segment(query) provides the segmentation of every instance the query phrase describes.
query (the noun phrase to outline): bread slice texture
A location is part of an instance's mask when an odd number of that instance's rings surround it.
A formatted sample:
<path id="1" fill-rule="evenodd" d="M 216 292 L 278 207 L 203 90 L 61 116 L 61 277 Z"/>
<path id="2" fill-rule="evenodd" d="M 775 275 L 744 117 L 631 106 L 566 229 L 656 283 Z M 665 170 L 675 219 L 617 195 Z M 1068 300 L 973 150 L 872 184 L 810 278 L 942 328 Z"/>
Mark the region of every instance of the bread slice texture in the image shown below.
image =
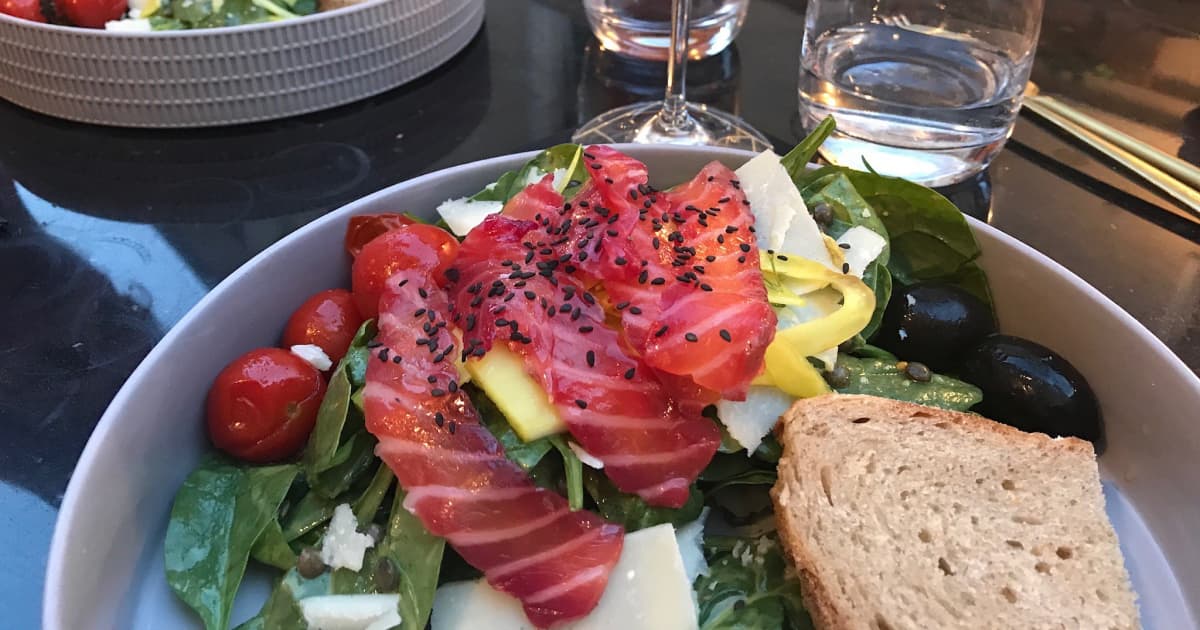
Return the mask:
<path id="1" fill-rule="evenodd" d="M 780 536 L 800 575 L 804 599 L 819 628 L 876 630 L 1014 628 L 1139 629 L 1134 596 L 1113 529 L 1106 516 L 1094 451 L 1087 441 L 1028 433 L 976 416 L 875 397 L 837 394 L 798 401 L 784 416 L 779 435 L 784 449 L 773 493 Z"/>

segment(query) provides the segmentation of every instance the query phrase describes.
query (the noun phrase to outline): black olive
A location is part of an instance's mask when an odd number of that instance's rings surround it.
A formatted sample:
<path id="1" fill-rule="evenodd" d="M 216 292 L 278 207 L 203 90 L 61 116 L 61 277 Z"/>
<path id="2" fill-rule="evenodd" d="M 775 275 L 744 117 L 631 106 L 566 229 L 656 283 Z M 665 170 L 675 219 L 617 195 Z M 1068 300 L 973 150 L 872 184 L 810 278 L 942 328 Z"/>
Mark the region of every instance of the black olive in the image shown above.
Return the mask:
<path id="1" fill-rule="evenodd" d="M 983 392 L 983 401 L 972 409 L 983 415 L 1026 431 L 1041 432 L 1053 436 L 1073 436 L 1093 442 L 1098 453 L 1104 449 L 1104 431 L 1098 401 L 1084 377 L 1064 358 L 1040 344 L 1014 336 L 995 334 L 987 337 L 965 353 L 959 366 L 958 374 L 962 379 L 979 387 Z"/>
<path id="2" fill-rule="evenodd" d="M 837 389 L 843 388 L 849 385 L 851 376 L 848 369 L 841 365 L 837 365 L 831 370 L 824 371 L 823 376 L 826 381 L 832 388 Z"/>
<path id="3" fill-rule="evenodd" d="M 872 343 L 891 352 L 904 360 L 917 361 L 925 364 L 935 371 L 946 371 L 953 365 L 956 355 L 988 334 L 995 331 L 995 324 L 990 311 L 980 300 L 964 290 L 952 285 L 932 284 L 917 284 L 898 289 L 892 295 L 885 310 L 879 330 L 872 339 Z"/>
<path id="4" fill-rule="evenodd" d="M 307 579 L 313 579 L 325 572 L 327 566 L 322 559 L 320 551 L 311 547 L 305 547 L 298 556 L 297 565 L 297 570 L 300 575 Z"/>

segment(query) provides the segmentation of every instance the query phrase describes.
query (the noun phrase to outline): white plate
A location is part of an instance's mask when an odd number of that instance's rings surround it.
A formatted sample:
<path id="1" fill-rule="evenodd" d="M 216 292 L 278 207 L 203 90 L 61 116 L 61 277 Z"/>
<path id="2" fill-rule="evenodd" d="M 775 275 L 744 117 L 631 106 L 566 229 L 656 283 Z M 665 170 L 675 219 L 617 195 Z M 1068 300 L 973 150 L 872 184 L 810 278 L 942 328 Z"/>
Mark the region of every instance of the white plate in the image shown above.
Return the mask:
<path id="1" fill-rule="evenodd" d="M 201 422 L 204 398 L 214 375 L 229 361 L 253 347 L 274 345 L 291 310 L 314 291 L 347 284 L 348 265 L 341 243 L 349 215 L 391 211 L 398 205 L 431 213 L 439 201 L 473 192 L 533 156 L 533 152 L 458 166 L 392 186 L 312 222 L 253 258 L 209 293 L 158 344 L 115 397 L 86 446 L 64 497 L 51 548 L 44 599 L 44 621 L 49 630 L 92 628 L 195 628 L 199 622 L 172 595 L 163 576 L 161 548 L 173 493 L 208 447 Z M 1109 448 L 1102 460 L 1110 511 L 1137 591 L 1146 628 L 1196 629 L 1195 611 L 1200 610 L 1200 505 L 1200 380 L 1151 333 L 1100 293 L 1053 261 L 989 226 L 972 220 L 998 309 L 1002 330 L 1047 344 L 1069 359 L 1087 377 L 1100 399 L 1107 424 Z M 647 163 L 658 185 L 682 182 L 713 158 L 735 167 L 751 154 L 731 150 L 630 146 L 620 148 Z M 234 609 L 235 623 L 253 614 L 266 596 L 265 582 L 258 581 Z"/>
<path id="2" fill-rule="evenodd" d="M 402 85 L 443 64 L 468 44 L 483 23 L 484 0 L 368 0 L 350 7 L 277 22 L 222 28 L 144 33 L 115 32 L 36 23 L 0 14 L 0 96 L 21 106 L 53 116 L 85 122 L 126 127 L 202 127 L 274 119 L 320 110 L 359 100 Z"/>

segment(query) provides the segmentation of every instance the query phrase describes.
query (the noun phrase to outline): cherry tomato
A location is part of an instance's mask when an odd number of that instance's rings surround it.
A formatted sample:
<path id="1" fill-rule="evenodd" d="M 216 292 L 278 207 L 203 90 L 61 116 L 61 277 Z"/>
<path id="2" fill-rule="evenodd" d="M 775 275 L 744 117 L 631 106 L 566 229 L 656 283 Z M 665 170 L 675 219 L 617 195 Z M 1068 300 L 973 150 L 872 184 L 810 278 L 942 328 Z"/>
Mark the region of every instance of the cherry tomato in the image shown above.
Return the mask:
<path id="1" fill-rule="evenodd" d="M 104 28 L 107 22 L 118 19 L 128 11 L 127 0 L 56 0 L 55 5 L 60 13 L 73 25 L 88 28 Z"/>
<path id="2" fill-rule="evenodd" d="M 227 365 L 215 379 L 207 397 L 207 424 L 210 437 L 217 448 L 241 460 L 258 463 L 282 460 L 296 453 L 304 446 L 313 427 L 326 387 L 325 380 L 317 369 L 287 350 L 276 348 L 264 348 L 248 352 Z"/>
<path id="3" fill-rule="evenodd" d="M 388 231 L 415 223 L 414 220 L 405 215 L 396 213 L 382 213 L 373 215 L 363 215 L 351 217 L 347 230 L 344 243 L 346 251 L 353 257 L 357 257 L 364 245 L 376 237 Z"/>
<path id="4" fill-rule="evenodd" d="M 432 274 L 437 283 L 445 282 L 443 274 L 457 255 L 458 242 L 451 234 L 438 227 L 421 224 L 414 224 L 387 232 L 366 244 L 354 262 L 352 272 L 352 285 L 354 297 L 360 313 L 364 318 L 374 318 L 378 313 L 379 299 L 383 293 L 384 283 L 400 270 L 413 269 Z"/>
<path id="5" fill-rule="evenodd" d="M 332 289 L 317 293 L 309 298 L 292 314 L 285 327 L 281 344 L 286 348 L 294 345 L 311 344 L 319 346 L 335 364 L 346 354 L 356 332 L 363 322 L 350 291 L 343 289 Z"/>
<path id="6" fill-rule="evenodd" d="M 41 9 L 39 0 L 0 0 L 0 13 L 2 13 L 26 20 L 43 23 L 47 22 L 46 18 L 43 14 Z"/>

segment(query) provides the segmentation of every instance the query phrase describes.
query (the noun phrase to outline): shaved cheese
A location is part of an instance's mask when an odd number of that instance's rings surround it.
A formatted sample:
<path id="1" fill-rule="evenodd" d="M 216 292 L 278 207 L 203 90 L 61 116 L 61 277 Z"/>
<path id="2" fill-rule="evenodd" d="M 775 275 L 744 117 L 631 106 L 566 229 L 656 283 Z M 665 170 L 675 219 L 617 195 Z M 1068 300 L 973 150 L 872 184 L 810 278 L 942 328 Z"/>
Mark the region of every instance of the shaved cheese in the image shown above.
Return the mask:
<path id="1" fill-rule="evenodd" d="M 881 235 L 863 226 L 854 226 L 849 229 L 837 240 L 838 244 L 849 246 L 843 248 L 845 261 L 849 266 L 849 273 L 857 277 L 861 278 L 867 266 L 881 254 L 887 243 Z"/>
<path id="2" fill-rule="evenodd" d="M 709 568 L 703 552 L 703 541 L 705 522 L 710 511 L 710 507 L 704 507 L 697 519 L 680 527 L 676 531 L 676 538 L 684 565 L 684 569 L 689 583 L 693 583 L 701 575 L 707 575 Z"/>
<path id="3" fill-rule="evenodd" d="M 758 447 L 764 437 L 772 430 L 779 418 L 791 405 L 794 401 L 792 397 L 774 387 L 752 386 L 748 390 L 745 401 L 720 400 L 717 404 L 717 415 L 733 439 L 746 449 L 748 455 Z"/>
<path id="4" fill-rule="evenodd" d="M 780 161 L 780 157 L 769 150 L 752 159 L 737 170 L 741 188 L 750 202 L 755 217 L 756 231 L 760 249 L 769 249 L 810 259 L 832 268 L 832 262 L 824 245 L 823 237 L 815 221 L 809 213 L 801 195 Z"/>
<path id="5" fill-rule="evenodd" d="M 475 201 L 465 198 L 446 200 L 436 208 L 438 213 L 453 233 L 458 236 L 464 236 L 472 229 L 484 221 L 487 216 L 502 211 L 503 203 L 496 201 Z"/>
<path id="6" fill-rule="evenodd" d="M 698 624 L 692 589 L 674 529 L 669 523 L 630 533 L 625 538 L 620 558 L 610 574 L 607 586 L 596 607 L 585 618 L 555 626 L 556 630 L 695 630 Z M 436 592 L 431 623 L 433 630 L 536 630 L 524 615 L 519 601 L 495 590 L 483 580 L 442 585 Z"/>
<path id="7" fill-rule="evenodd" d="M 402 620 L 397 608 L 399 594 L 326 595 L 303 598 L 298 603 L 309 630 L 388 630 L 400 624 Z"/>

